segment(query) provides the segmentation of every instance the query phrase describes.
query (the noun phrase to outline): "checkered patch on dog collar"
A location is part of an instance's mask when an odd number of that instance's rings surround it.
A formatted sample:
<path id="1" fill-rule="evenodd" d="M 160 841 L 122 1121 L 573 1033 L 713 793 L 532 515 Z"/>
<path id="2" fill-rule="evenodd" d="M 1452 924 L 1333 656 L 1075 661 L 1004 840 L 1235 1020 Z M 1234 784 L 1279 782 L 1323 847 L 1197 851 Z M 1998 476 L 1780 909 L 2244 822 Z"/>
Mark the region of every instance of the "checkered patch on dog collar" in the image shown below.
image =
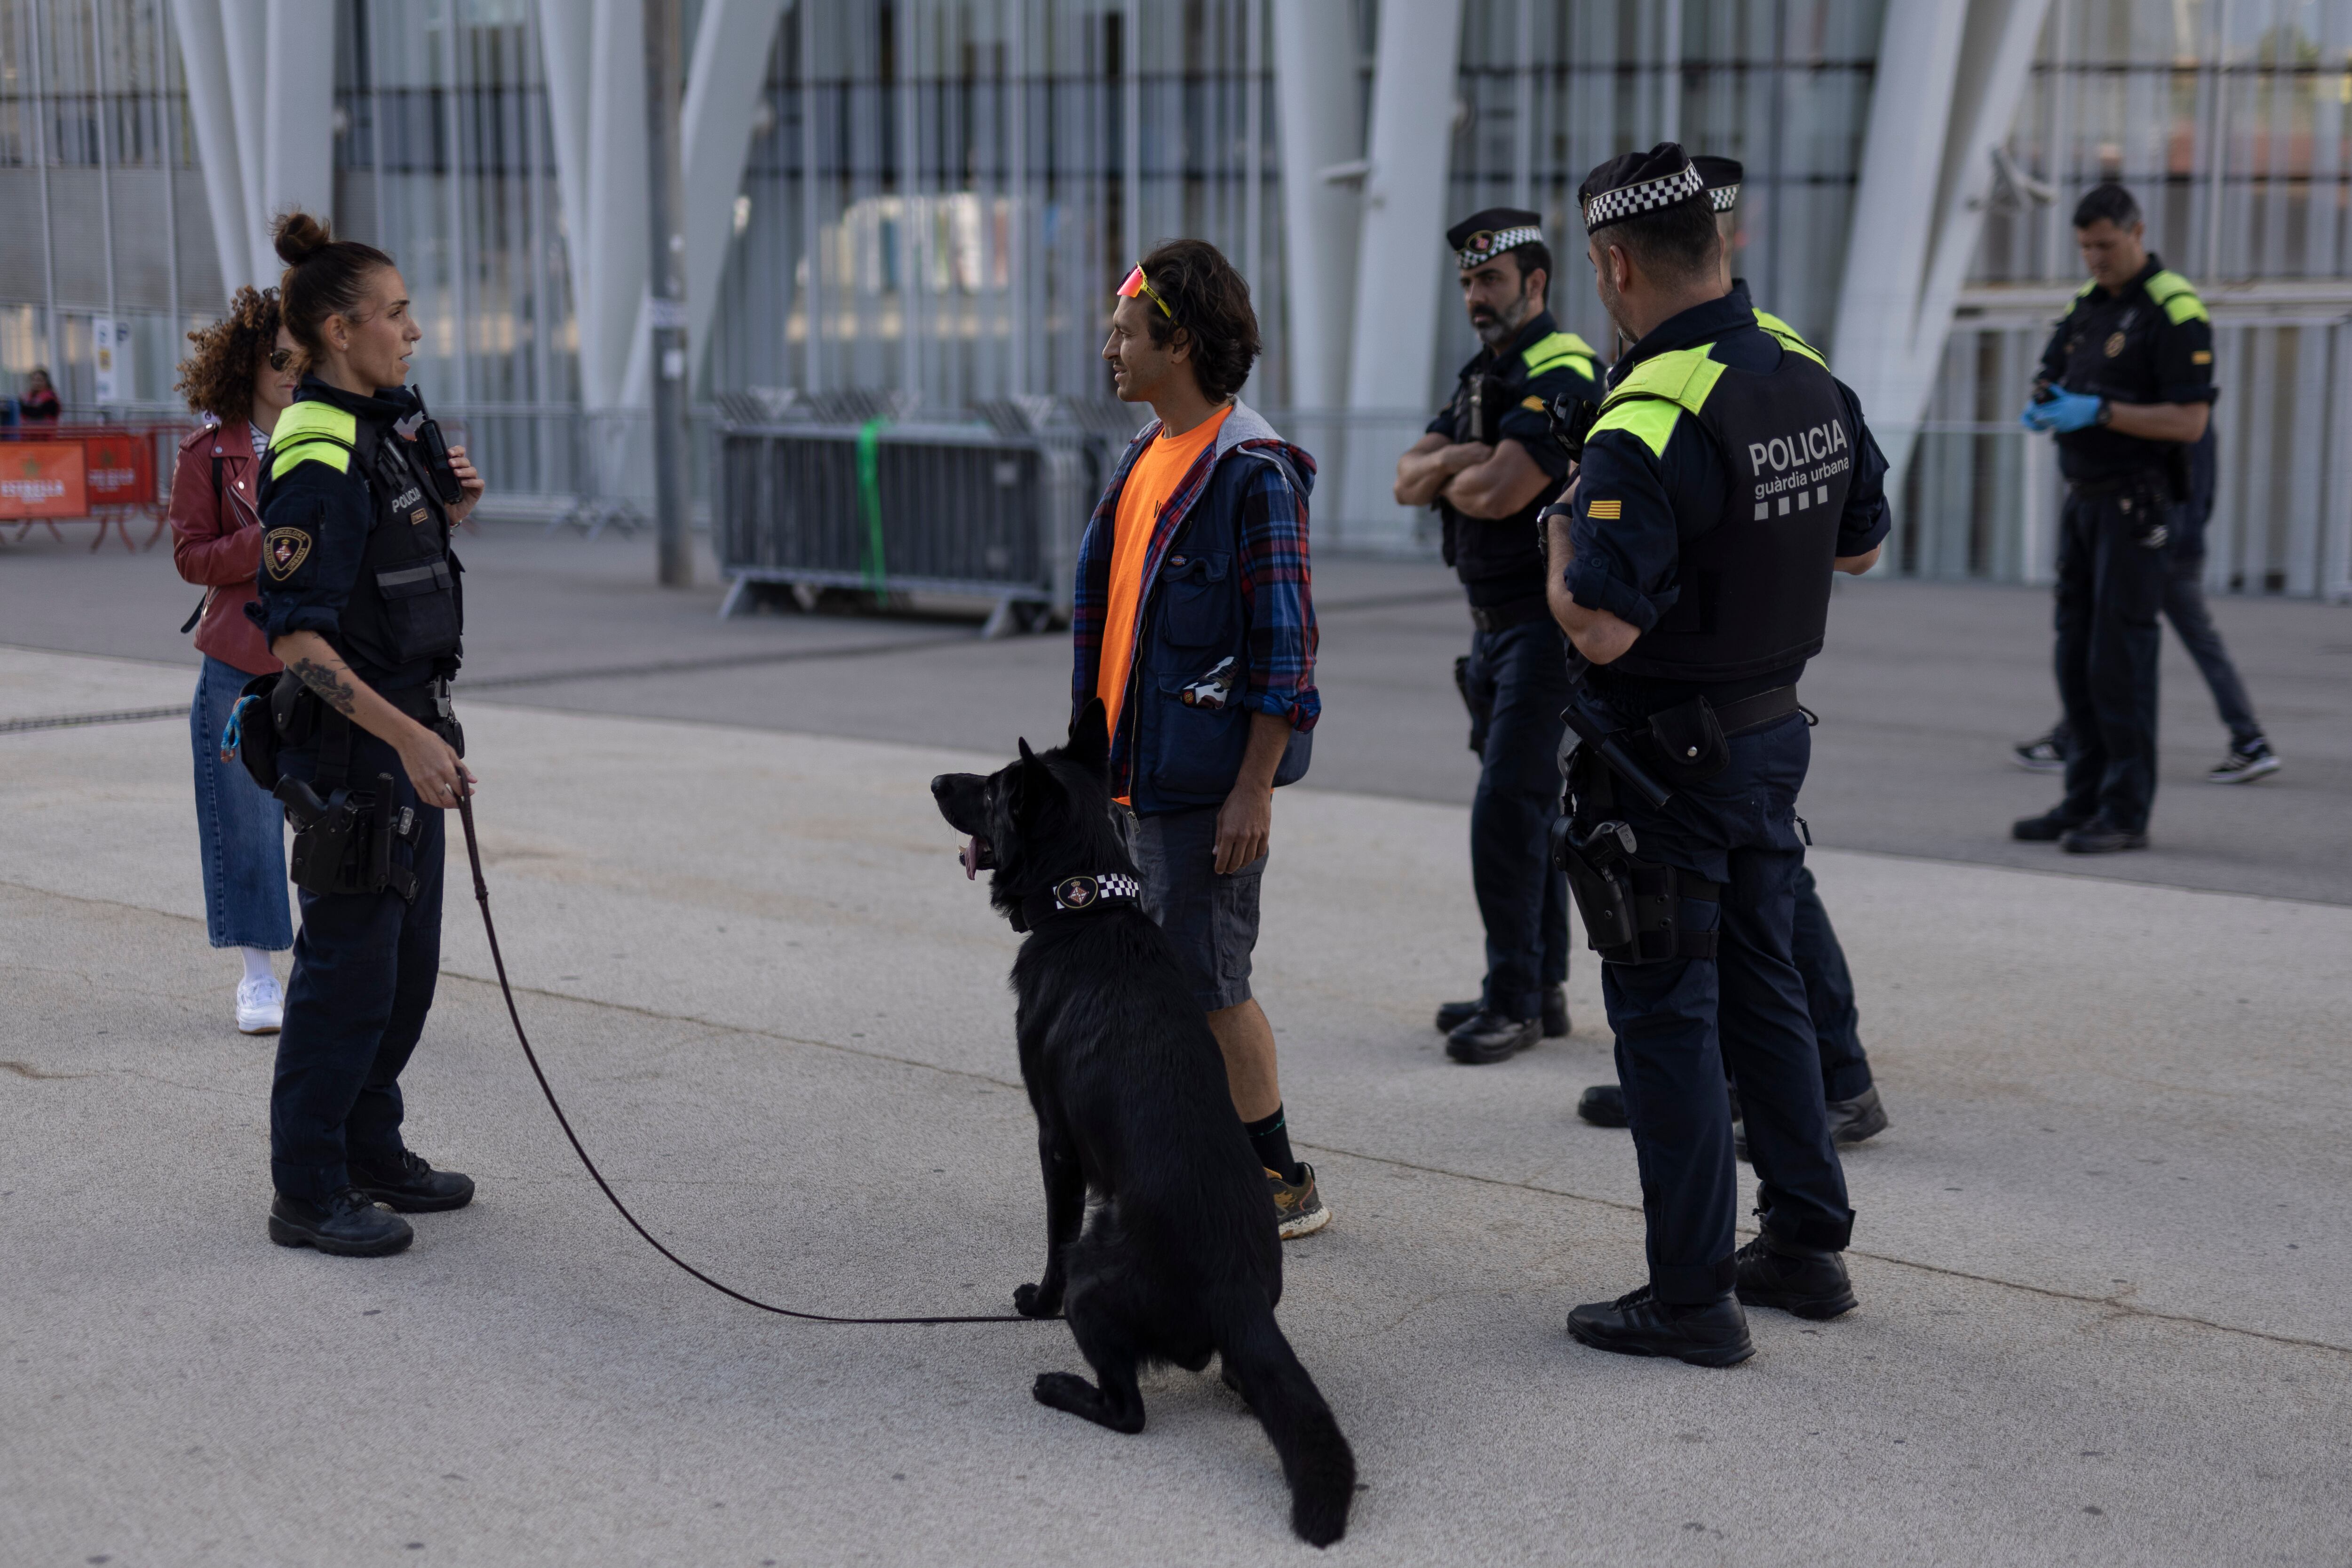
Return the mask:
<path id="1" fill-rule="evenodd" d="M 1675 173 L 1595 195 L 1584 204 L 1583 217 L 1589 233 L 1613 223 L 1623 221 L 1682 203 L 1705 192 L 1704 180 L 1696 169 L 1687 164 Z"/>
<path id="2" fill-rule="evenodd" d="M 1137 901 L 1140 895 L 1139 882 L 1133 877 L 1118 873 L 1066 877 L 1054 886 L 1053 894 L 1055 908 L 1065 910 L 1088 910 L 1106 900 Z"/>

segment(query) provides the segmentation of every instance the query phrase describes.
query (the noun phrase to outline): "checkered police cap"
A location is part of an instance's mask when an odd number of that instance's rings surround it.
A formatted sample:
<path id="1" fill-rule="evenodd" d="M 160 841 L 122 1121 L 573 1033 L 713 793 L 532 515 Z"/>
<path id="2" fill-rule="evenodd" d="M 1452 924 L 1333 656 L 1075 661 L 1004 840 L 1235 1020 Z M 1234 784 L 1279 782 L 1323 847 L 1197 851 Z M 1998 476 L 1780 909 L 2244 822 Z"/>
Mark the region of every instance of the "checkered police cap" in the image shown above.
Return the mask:
<path id="1" fill-rule="evenodd" d="M 1735 210 L 1739 199 L 1745 169 L 1738 160 L 1703 154 L 1692 156 L 1691 164 L 1700 174 L 1713 210 L 1718 214 Z"/>
<path id="2" fill-rule="evenodd" d="M 1522 245 L 1543 243 L 1540 214 L 1525 209 L 1494 208 L 1481 211 L 1453 226 L 1447 232 L 1447 243 L 1455 251 L 1460 270 L 1468 271 Z"/>
<path id="3" fill-rule="evenodd" d="M 1646 153 L 1627 153 L 1594 169 L 1580 189 L 1579 201 L 1588 233 L 1706 196 L 1706 184 L 1679 144 L 1663 142 Z"/>

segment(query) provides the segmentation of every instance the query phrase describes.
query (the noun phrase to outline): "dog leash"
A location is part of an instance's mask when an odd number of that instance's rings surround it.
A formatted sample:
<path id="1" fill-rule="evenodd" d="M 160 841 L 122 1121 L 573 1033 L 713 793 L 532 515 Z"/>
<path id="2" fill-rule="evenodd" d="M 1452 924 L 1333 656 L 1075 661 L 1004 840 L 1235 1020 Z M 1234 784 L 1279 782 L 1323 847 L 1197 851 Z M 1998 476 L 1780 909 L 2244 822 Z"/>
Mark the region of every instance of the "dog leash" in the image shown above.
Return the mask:
<path id="1" fill-rule="evenodd" d="M 677 1256 L 646 1227 L 621 1200 L 583 1146 L 553 1090 L 525 1031 L 506 972 L 491 915 L 468 792 L 459 795 L 458 807 L 476 896 L 497 975 L 514 1031 L 547 1102 L 582 1163 L 611 1205 L 637 1234 L 664 1258 L 699 1282 L 743 1304 L 772 1314 L 825 1323 L 864 1325 L 930 1325 L 1049 1321 L 1056 1319 L 1006 1315 L 845 1317 L 798 1310 L 764 1301 L 719 1282 Z"/>

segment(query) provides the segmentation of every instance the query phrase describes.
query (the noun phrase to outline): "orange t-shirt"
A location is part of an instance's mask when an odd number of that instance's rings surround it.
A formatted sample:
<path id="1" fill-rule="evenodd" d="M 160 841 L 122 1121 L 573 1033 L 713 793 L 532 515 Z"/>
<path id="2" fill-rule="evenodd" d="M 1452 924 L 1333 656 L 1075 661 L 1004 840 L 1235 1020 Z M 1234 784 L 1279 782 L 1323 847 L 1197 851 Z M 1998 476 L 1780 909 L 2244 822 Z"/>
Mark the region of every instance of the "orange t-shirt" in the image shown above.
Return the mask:
<path id="1" fill-rule="evenodd" d="M 1142 572 L 1159 515 L 1195 461 L 1211 444 L 1232 407 L 1229 404 L 1181 437 L 1162 433 L 1137 458 L 1129 470 L 1116 506 L 1111 569 L 1097 690 L 1105 706 L 1108 731 L 1115 735 L 1127 687 L 1143 587 Z"/>

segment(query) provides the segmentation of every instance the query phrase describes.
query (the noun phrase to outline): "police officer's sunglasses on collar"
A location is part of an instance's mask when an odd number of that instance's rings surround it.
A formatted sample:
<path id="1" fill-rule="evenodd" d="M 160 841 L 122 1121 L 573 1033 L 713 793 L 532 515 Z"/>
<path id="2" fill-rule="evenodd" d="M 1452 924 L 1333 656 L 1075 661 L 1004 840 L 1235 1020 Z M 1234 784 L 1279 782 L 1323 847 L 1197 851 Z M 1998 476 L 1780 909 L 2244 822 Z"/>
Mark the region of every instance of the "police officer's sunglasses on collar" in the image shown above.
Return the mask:
<path id="1" fill-rule="evenodd" d="M 1154 290 L 1145 275 L 1142 266 L 1138 264 L 1116 290 L 1118 298 L 1133 299 L 1140 296 L 1149 298 L 1170 321 L 1174 321 L 1173 312 L 1163 299 Z"/>

